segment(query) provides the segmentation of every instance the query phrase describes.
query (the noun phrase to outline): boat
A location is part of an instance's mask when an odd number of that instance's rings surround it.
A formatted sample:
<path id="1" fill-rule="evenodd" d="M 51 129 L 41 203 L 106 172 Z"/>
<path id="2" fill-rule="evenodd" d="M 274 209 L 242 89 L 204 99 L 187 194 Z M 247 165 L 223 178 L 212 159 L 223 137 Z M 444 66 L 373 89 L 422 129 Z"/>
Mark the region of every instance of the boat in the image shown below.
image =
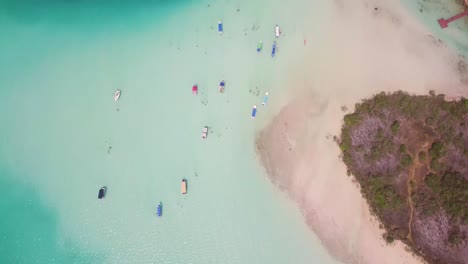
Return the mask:
<path id="1" fill-rule="evenodd" d="M 279 37 L 280 35 L 280 29 L 278 25 L 276 25 L 275 28 L 275 37 Z"/>
<path id="2" fill-rule="evenodd" d="M 187 181 L 186 179 L 182 179 L 181 184 L 181 190 L 182 194 L 186 194 L 187 192 Z"/>
<path id="3" fill-rule="evenodd" d="M 257 52 L 260 52 L 262 50 L 263 46 L 263 42 L 260 40 L 257 46 Z"/>
<path id="4" fill-rule="evenodd" d="M 104 186 L 100 188 L 98 194 L 98 199 L 102 199 L 105 198 L 106 193 L 107 189 L 107 188 L 108 187 Z"/>
<path id="5" fill-rule="evenodd" d="M 257 106 L 255 105 L 254 104 L 251 115 L 252 119 L 256 117 L 257 110 Z"/>
<path id="6" fill-rule="evenodd" d="M 277 49 L 276 45 L 276 41 L 274 41 L 272 47 L 272 49 L 271 56 L 274 57 L 276 52 L 276 47 Z"/>
<path id="7" fill-rule="evenodd" d="M 222 94 L 224 92 L 225 86 L 225 82 L 226 81 L 222 80 L 219 85 L 219 90 Z"/>
<path id="8" fill-rule="evenodd" d="M 117 102 L 115 101 L 119 100 L 121 93 L 121 91 L 120 90 L 116 90 L 115 94 L 114 95 L 114 101 Z"/>
<path id="9" fill-rule="evenodd" d="M 203 130 L 202 131 L 202 139 L 206 139 L 208 134 L 208 126 L 204 126 Z"/>
<path id="10" fill-rule="evenodd" d="M 160 217 L 162 216 L 162 202 L 159 202 L 158 206 L 157 207 L 157 216 Z"/>
<path id="11" fill-rule="evenodd" d="M 198 85 L 196 84 L 195 83 L 192 87 L 192 93 L 195 95 L 197 95 L 198 91 Z"/>
<path id="12" fill-rule="evenodd" d="M 218 31 L 220 35 L 223 33 L 223 25 L 221 21 L 218 21 Z"/>
<path id="13" fill-rule="evenodd" d="M 263 100 L 262 105 L 266 105 L 268 101 L 269 96 L 268 92 L 266 92 L 263 98 Z"/>

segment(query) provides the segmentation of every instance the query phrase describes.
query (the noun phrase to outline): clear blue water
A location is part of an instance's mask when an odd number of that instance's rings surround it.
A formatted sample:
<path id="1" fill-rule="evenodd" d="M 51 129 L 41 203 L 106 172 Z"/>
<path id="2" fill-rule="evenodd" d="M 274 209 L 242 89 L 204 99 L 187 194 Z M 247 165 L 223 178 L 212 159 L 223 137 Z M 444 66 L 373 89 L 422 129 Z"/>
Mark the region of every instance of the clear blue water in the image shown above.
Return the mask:
<path id="1" fill-rule="evenodd" d="M 267 52 L 259 55 L 255 50 L 257 39 L 272 35 L 266 26 L 272 23 L 273 17 L 251 17 L 259 3 L 211 2 L 181 1 L 142 1 L 137 5 L 128 0 L 118 4 L 90 1 L 49 1 L 38 5 L 28 2 L 9 1 L 0 3 L 0 30 L 2 34 L 0 45 L 0 134 L 0 210 L 2 214 L 0 229 L 0 263 L 287 263 L 334 263 L 303 222 L 301 214 L 289 200 L 271 186 L 256 160 L 254 149 L 254 136 L 262 121 L 262 111 L 255 122 L 249 117 L 252 104 L 259 104 L 266 88 L 274 92 L 275 77 L 270 77 L 277 67 Z M 253 21 L 264 28 L 248 38 L 240 29 L 236 33 L 231 29 L 245 27 Z M 226 22 L 225 33 L 221 38 L 213 28 L 221 17 Z M 180 192 L 181 178 L 188 178 L 189 193 L 183 197 Z M 106 200 L 97 200 L 98 189 L 104 185 L 109 186 Z M 159 200 L 164 203 L 164 216 L 158 219 L 155 214 Z M 204 125 L 211 126 L 207 141 L 201 140 L 201 131 Z M 218 93 L 217 86 L 221 79 L 226 80 L 226 93 Z M 195 82 L 200 85 L 200 95 L 191 95 L 191 87 Z M 112 98 L 116 89 L 122 89 L 121 99 L 115 104 Z M 248 91 L 259 88 L 259 96 Z M 246 10 L 239 15 L 236 9 Z"/>
<path id="2" fill-rule="evenodd" d="M 290 43 L 279 39 L 279 50 L 274 60 L 269 56 L 274 24 L 279 22 L 301 43 L 300 27 L 313 23 L 286 18 L 308 17 L 301 1 L 289 1 L 287 9 L 281 9 L 282 1 L 269 1 L 269 12 L 258 13 L 266 5 L 265 1 L 149 1 L 111 3 L 100 1 L 47 1 L 40 4 L 30 1 L 1 1 L 0 6 L 0 125 L 0 263 L 302 263 L 335 263 L 306 226 L 297 208 L 270 184 L 259 166 L 254 153 L 254 135 L 264 122 L 269 106 L 260 108 L 256 120 L 249 118 L 252 104 L 260 105 L 264 92 L 270 91 L 270 102 L 274 102 L 277 85 Z M 189 193 L 184 196 L 179 193 L 181 178 L 188 178 Z M 108 195 L 104 201 L 97 200 L 98 188 L 108 185 Z M 225 32 L 221 38 L 215 30 L 219 18 L 225 22 Z M 159 200 L 164 203 L 164 216 L 157 219 L 155 212 Z M 207 141 L 201 141 L 201 131 L 204 125 L 211 126 Z M 216 90 L 220 80 L 226 80 L 226 92 L 222 95 Z M 200 95 L 193 96 L 190 89 L 195 82 L 200 85 Z M 255 48 L 260 38 L 264 41 L 264 52 L 257 54 Z M 112 98 L 116 89 L 122 89 L 121 99 L 115 104 Z M 313 19 L 319 19 L 321 9 L 317 8 Z"/>

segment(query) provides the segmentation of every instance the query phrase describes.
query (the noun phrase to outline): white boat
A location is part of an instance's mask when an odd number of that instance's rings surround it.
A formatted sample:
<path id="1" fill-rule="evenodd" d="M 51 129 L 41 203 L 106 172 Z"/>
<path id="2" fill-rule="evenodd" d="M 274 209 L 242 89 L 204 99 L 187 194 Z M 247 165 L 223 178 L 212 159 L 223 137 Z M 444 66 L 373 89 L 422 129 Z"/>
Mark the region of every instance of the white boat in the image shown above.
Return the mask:
<path id="1" fill-rule="evenodd" d="M 120 90 L 116 90 L 116 91 L 114 95 L 114 100 L 115 102 L 120 98 L 121 92 Z"/>
<path id="2" fill-rule="evenodd" d="M 280 36 L 280 29 L 278 25 L 276 25 L 275 30 L 275 36 L 278 37 Z"/>
<path id="3" fill-rule="evenodd" d="M 208 132 L 208 126 L 204 126 L 202 133 L 202 138 L 205 139 L 207 138 Z"/>

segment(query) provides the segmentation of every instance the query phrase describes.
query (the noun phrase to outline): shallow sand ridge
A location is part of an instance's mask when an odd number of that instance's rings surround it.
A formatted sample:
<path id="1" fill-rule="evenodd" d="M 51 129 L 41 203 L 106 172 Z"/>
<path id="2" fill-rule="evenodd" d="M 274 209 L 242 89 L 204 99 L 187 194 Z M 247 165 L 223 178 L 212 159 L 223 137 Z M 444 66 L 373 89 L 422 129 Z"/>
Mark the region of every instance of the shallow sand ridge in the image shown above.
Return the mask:
<path id="1" fill-rule="evenodd" d="M 325 34 L 315 37 L 314 48 L 306 57 L 297 60 L 298 67 L 291 70 L 291 77 L 287 82 L 289 87 L 288 96 L 294 98 L 258 135 L 257 152 L 273 183 L 287 192 L 289 196 L 299 204 L 310 227 L 315 231 L 332 254 L 345 263 L 421 263 L 419 259 L 411 255 L 400 241 L 388 246 L 382 238 L 382 232 L 375 218 L 371 216 L 368 207 L 352 177 L 346 176 L 346 169 L 339 157 L 340 151 L 332 136 L 339 135 L 342 119 L 346 111 L 342 106 L 350 108 L 361 99 L 382 91 L 404 90 L 413 93 L 427 93 L 430 89 L 452 96 L 467 96 L 466 72 L 459 70 L 459 58 L 433 37 L 398 4 L 381 1 L 370 1 L 352 4 L 345 1 L 335 1 L 329 24 L 323 24 Z"/>

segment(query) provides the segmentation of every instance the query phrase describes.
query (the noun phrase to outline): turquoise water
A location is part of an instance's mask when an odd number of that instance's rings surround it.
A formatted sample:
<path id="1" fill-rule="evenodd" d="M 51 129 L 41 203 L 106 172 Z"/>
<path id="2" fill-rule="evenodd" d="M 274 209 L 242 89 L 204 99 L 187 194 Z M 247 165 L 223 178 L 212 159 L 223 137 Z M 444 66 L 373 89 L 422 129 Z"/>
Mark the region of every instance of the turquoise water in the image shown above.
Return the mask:
<path id="1" fill-rule="evenodd" d="M 37 6 L 31 2 L 4 1 L 0 3 L 0 119 L 0 239 L 0 263 L 320 263 L 334 263 L 306 225 L 296 207 L 270 184 L 257 162 L 254 151 L 254 135 L 272 113 L 270 107 L 279 101 L 277 96 L 286 77 L 281 75 L 289 59 L 301 56 L 302 39 L 306 37 L 303 32 L 320 31 L 318 22 L 327 23 L 325 1 L 309 1 L 314 8 L 306 9 L 303 0 L 289 1 L 285 9 L 282 0 L 266 1 L 141 1 L 137 4 L 127 1 L 112 4 L 102 1 L 49 1 Z M 273 60 L 270 56 L 274 27 L 278 22 L 288 37 L 278 39 L 278 54 Z M 96 199 L 98 188 L 108 186 L 108 194 L 105 200 Z M 180 182 L 183 177 L 188 179 L 188 194 L 180 195 Z M 156 207 L 160 200 L 164 205 L 163 218 L 155 217 Z M 211 126 L 207 141 L 201 140 L 201 132 L 204 125 Z M 223 19 L 225 32 L 219 37 L 216 28 L 218 19 Z M 267 90 L 270 94 L 269 106 L 261 107 L 262 96 Z M 217 91 L 219 80 L 226 80 L 226 92 L 221 94 Z M 252 120 L 249 113 L 255 103 L 259 108 L 257 118 Z M 191 95 L 191 86 L 197 82 L 201 90 L 198 96 Z M 116 89 L 122 89 L 121 99 L 115 104 L 112 98 Z M 264 41 L 263 51 L 258 55 L 256 49 L 259 39 Z"/>
<path id="2" fill-rule="evenodd" d="M 279 43 L 279 51 L 274 60 L 269 55 L 275 21 L 287 20 L 279 15 L 303 14 L 300 1 L 291 3 L 288 10 L 279 12 L 279 1 L 271 2 L 271 13 L 261 16 L 256 11 L 263 3 L 219 1 L 142 1 L 137 6 L 129 1 L 112 5 L 90 1 L 52 1 L 39 5 L 4 2 L 0 5 L 0 28 L 2 35 L 0 46 L 0 134 L 0 210 L 2 214 L 0 229 L 0 263 L 290 263 L 334 263 L 303 221 L 301 214 L 287 198 L 272 187 L 257 163 L 253 146 L 255 133 L 264 121 L 269 107 L 260 108 L 257 120 L 250 119 L 251 106 L 260 103 L 265 90 L 273 101 L 281 62 L 286 60 L 287 42 Z M 180 180 L 188 178 L 188 195 L 180 195 Z M 98 188 L 108 186 L 108 194 L 105 200 L 97 200 Z M 215 30 L 219 18 L 225 23 L 225 33 L 220 37 Z M 164 215 L 159 219 L 154 213 L 160 200 L 164 205 Z M 216 87 L 221 79 L 226 80 L 226 93 L 219 94 Z M 204 125 L 211 126 L 207 141 L 201 140 L 201 132 Z M 260 38 L 264 40 L 264 52 L 256 54 L 256 44 Z M 121 99 L 115 104 L 112 98 L 116 89 L 122 89 Z M 286 25 L 293 38 L 301 33 L 292 30 L 300 23 Z M 191 85 L 199 83 L 199 96 L 191 95 Z"/>

